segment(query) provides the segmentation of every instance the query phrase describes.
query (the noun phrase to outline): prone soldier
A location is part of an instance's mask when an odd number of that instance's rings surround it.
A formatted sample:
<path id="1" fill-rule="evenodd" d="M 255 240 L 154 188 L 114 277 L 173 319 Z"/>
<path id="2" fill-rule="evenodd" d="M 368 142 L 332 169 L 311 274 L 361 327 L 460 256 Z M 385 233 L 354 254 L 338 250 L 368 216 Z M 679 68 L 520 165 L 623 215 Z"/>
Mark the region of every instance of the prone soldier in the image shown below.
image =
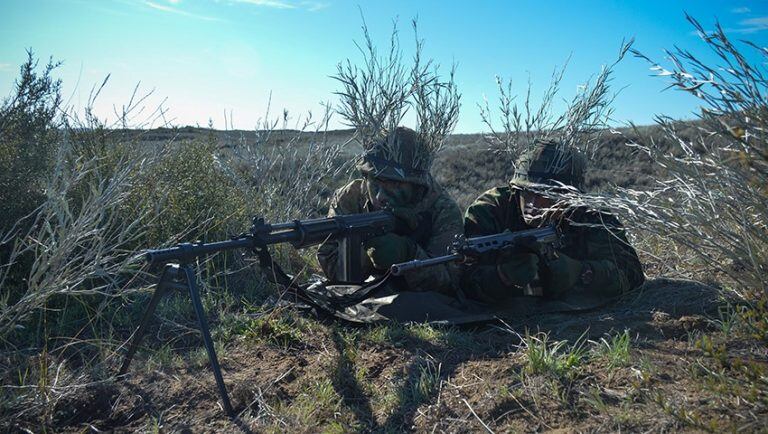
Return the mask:
<path id="1" fill-rule="evenodd" d="M 470 298 L 489 303 L 495 303 L 512 296 L 539 295 L 550 298 L 557 298 L 573 292 L 581 292 L 599 296 L 612 297 L 637 287 L 644 282 L 643 270 L 635 251 L 628 241 L 625 232 L 617 218 L 607 211 L 569 205 L 567 197 L 583 189 L 586 160 L 581 153 L 549 141 L 538 141 L 518 159 L 514 176 L 508 185 L 489 190 L 476 199 L 466 211 L 464 218 L 464 230 L 467 238 L 499 233 L 508 230 L 512 232 L 555 224 L 562 236 L 562 247 L 548 257 L 537 255 L 534 249 L 517 248 L 509 252 L 489 254 L 467 267 L 462 277 L 462 290 Z"/>
<path id="2" fill-rule="evenodd" d="M 367 149 L 357 167 L 361 176 L 337 191 L 332 198 L 328 216 L 362 213 L 386 209 L 395 214 L 398 224 L 393 232 L 367 240 L 360 258 L 363 276 L 380 276 L 385 274 L 393 264 L 418 259 L 426 259 L 444 254 L 456 235 L 462 233 L 462 216 L 459 207 L 433 178 L 429 171 L 432 158 L 425 158 L 424 153 L 430 152 L 423 139 L 415 130 L 399 127 L 375 143 L 364 145 Z M 455 264 L 442 264 L 434 267 L 425 268 L 401 277 L 393 278 L 399 289 L 416 291 L 433 290 L 449 293 L 455 291 L 459 270 Z M 339 280 L 338 257 L 340 248 L 338 241 L 328 241 L 319 247 L 318 260 L 326 276 L 332 280 Z"/>

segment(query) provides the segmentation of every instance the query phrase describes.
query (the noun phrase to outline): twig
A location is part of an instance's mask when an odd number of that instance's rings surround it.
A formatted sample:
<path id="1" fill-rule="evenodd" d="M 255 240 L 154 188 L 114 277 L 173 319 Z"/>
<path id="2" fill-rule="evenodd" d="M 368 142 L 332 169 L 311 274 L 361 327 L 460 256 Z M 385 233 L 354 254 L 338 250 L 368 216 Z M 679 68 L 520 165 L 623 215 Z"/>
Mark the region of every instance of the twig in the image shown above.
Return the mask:
<path id="1" fill-rule="evenodd" d="M 466 399 L 462 399 L 462 400 L 469 409 L 471 413 L 484 428 L 487 432 L 493 434 L 494 432 L 476 413 L 474 410 L 467 401 Z"/>

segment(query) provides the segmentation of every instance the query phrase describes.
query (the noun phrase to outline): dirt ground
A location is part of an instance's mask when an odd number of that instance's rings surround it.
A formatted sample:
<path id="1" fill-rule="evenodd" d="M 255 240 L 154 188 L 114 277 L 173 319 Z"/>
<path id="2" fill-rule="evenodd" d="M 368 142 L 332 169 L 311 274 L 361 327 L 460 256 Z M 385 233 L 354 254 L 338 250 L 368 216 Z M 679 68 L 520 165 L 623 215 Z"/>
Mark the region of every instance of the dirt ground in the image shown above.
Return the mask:
<path id="1" fill-rule="evenodd" d="M 361 432 L 463 432 L 708 431 L 719 426 L 737 427 L 752 431 L 765 430 L 765 407 L 752 407 L 754 418 L 740 416 L 742 407 L 753 403 L 726 402 L 729 395 L 714 391 L 691 369 L 700 365 L 706 369 L 704 350 L 692 344 L 697 336 L 716 327 L 712 320 L 722 302 L 713 288 L 687 281 L 656 279 L 612 305 L 588 312 L 512 318 L 471 327 L 451 328 L 414 325 L 345 326 L 327 320 L 301 319 L 302 339 L 284 344 L 241 336 L 220 351 L 221 365 L 237 419 L 231 422 L 221 408 L 214 379 L 204 357 L 192 350 L 176 359 L 181 362 L 156 368 L 139 356 L 126 381 L 95 385 L 72 400 L 60 403 L 55 419 L 63 432 Z M 549 372 L 532 369 L 531 337 L 539 331 L 548 333 L 549 342 L 567 341 L 571 345 L 582 345 L 586 352 L 569 367 Z M 607 337 L 626 330 L 631 339 L 628 361 L 613 364 L 598 350 Z M 764 365 L 768 357 L 754 348 L 744 348 L 744 357 Z"/>

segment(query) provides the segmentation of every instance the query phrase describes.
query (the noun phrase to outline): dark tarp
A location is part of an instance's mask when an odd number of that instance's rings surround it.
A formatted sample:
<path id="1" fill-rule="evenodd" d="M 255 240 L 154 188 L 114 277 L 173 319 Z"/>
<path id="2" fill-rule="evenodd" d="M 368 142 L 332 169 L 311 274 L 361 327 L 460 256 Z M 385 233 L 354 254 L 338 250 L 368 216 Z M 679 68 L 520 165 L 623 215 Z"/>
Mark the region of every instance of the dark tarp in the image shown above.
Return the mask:
<path id="1" fill-rule="evenodd" d="M 497 318 L 516 318 L 539 314 L 562 312 L 576 312 L 594 309 L 605 305 L 613 301 L 584 294 L 572 294 L 559 300 L 550 300 L 539 297 L 514 297 L 503 303 L 492 305 L 485 304 L 459 297 L 453 297 L 431 291 L 417 292 L 392 290 L 385 278 L 363 285 L 335 285 L 319 280 L 304 286 L 301 291 L 303 300 L 324 312 L 347 321 L 358 323 L 375 323 L 393 320 L 404 323 L 411 322 L 452 325 L 466 324 L 491 321 Z"/>

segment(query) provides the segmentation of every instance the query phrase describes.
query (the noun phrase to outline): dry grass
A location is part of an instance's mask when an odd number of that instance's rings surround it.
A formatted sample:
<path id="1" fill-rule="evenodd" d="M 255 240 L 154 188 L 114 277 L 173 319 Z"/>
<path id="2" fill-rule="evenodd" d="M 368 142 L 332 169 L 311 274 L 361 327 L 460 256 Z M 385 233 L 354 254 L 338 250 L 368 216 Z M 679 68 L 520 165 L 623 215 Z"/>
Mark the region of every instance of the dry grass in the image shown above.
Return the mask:
<path id="1" fill-rule="evenodd" d="M 619 54 L 614 62 L 602 68 L 598 75 L 584 84 L 559 115 L 553 112 L 553 104 L 560 91 L 560 84 L 567 66 L 553 72 L 550 83 L 538 101 L 533 96 L 533 85 L 529 82 L 523 98 L 516 94 L 511 81 L 506 82 L 497 76 L 498 106 L 493 110 L 487 98 L 484 103 L 478 105 L 482 121 L 491 132 L 485 137 L 491 148 L 504 154 L 510 165 L 514 166 L 516 158 L 539 141 L 554 141 L 563 149 L 575 149 L 592 158 L 602 143 L 600 134 L 607 130 L 612 110 L 612 102 L 615 96 L 610 87 L 614 67 L 622 60 L 631 47 L 633 41 L 622 43 Z M 558 161 L 551 163 L 556 166 L 567 164 L 567 161 Z M 497 115 L 500 128 L 494 120 Z"/>
<path id="2" fill-rule="evenodd" d="M 694 54 L 684 51 L 668 52 L 673 67 L 669 70 L 653 62 L 652 68 L 659 76 L 671 79 L 671 86 L 690 92 L 702 102 L 700 121 L 695 124 L 696 134 L 692 137 L 682 134 L 679 123 L 664 117 L 659 118 L 659 125 L 665 135 L 677 145 L 676 153 L 657 147 L 653 140 L 639 140 L 634 144 L 652 157 L 656 164 L 665 168 L 668 175 L 651 188 L 645 190 L 623 189 L 617 205 L 622 208 L 631 224 L 646 233 L 664 235 L 674 247 L 672 252 L 683 252 L 685 256 L 673 258 L 675 263 L 683 261 L 701 264 L 710 273 L 714 272 L 727 277 L 726 285 L 740 297 L 753 300 L 768 296 L 768 228 L 765 218 L 768 213 L 768 146 L 768 102 L 765 98 L 768 87 L 764 64 L 749 64 L 719 26 L 713 33 L 706 33 L 698 22 L 688 18 L 723 64 L 719 66 L 704 65 Z M 768 56 L 764 50 L 758 49 L 765 60 Z"/>

